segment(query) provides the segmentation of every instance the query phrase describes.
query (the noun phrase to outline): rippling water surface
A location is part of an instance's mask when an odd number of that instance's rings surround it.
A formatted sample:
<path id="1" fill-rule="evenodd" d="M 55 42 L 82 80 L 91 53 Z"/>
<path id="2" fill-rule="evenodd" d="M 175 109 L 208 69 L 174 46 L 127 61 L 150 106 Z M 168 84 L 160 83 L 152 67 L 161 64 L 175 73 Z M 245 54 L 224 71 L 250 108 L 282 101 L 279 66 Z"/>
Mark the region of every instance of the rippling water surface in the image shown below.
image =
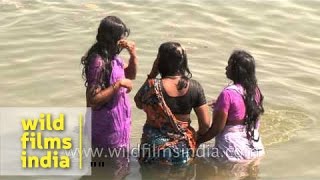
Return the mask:
<path id="1" fill-rule="evenodd" d="M 139 58 L 139 70 L 134 90 L 130 95 L 132 99 L 137 89 L 143 82 L 157 53 L 157 49 L 162 42 L 172 40 L 181 42 L 186 48 L 193 77 L 201 83 L 204 88 L 208 100 L 216 98 L 223 87 L 229 83 L 224 74 L 228 58 L 233 49 L 245 49 L 251 52 L 256 59 L 258 80 L 265 97 L 265 113 L 262 124 L 262 135 L 267 154 L 259 166 L 246 170 L 241 167 L 221 168 L 213 167 L 204 160 L 190 167 L 188 172 L 168 173 L 167 178 L 227 179 L 243 177 L 269 179 L 277 178 L 284 179 L 316 179 L 320 177 L 320 135 L 319 130 L 320 78 L 320 2 L 307 0 L 263 1 L 244 0 L 240 1 L 191 1 L 147 1 L 143 0 L 133 1 L 45 0 L 0 0 L 0 106 L 85 106 L 85 101 L 83 81 L 81 77 L 80 58 L 94 41 L 96 30 L 100 20 L 107 15 L 116 15 L 122 18 L 131 30 L 130 39 L 136 41 Z M 137 143 L 140 137 L 145 115 L 133 106 L 133 123 L 132 142 Z M 140 179 L 138 162 L 133 161 L 129 178 Z M 159 172 L 149 172 L 154 176 L 161 177 Z M 123 56 L 129 57 L 124 51 Z"/>

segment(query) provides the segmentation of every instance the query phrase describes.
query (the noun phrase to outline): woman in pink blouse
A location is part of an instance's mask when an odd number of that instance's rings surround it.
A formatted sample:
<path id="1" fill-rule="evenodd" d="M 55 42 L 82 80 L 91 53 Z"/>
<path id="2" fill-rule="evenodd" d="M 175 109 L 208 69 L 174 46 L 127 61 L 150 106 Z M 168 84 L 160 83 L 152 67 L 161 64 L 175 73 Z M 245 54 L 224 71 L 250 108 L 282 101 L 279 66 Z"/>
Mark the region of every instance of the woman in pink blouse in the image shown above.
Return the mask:
<path id="1" fill-rule="evenodd" d="M 259 117 L 264 112 L 263 103 L 263 97 L 257 83 L 255 72 L 255 60 L 250 54 L 242 50 L 236 50 L 231 55 L 228 62 L 228 66 L 226 68 L 226 77 L 233 81 L 233 84 L 226 87 L 220 94 L 216 102 L 213 106 L 213 119 L 211 128 L 205 133 L 198 137 L 198 144 L 209 140 L 215 137 L 215 149 L 218 153 L 218 159 L 237 162 L 245 160 L 250 160 L 264 155 L 265 153 L 258 130 L 259 128 Z"/>

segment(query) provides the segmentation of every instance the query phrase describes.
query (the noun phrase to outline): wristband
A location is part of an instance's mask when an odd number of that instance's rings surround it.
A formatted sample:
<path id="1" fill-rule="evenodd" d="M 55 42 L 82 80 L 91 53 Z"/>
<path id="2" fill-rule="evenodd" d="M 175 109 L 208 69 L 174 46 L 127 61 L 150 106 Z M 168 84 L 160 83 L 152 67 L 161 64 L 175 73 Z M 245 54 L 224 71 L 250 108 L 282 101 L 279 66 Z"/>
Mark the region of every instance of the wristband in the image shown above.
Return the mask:
<path id="1" fill-rule="evenodd" d="M 116 90 L 116 83 L 114 83 L 111 85 L 114 91 Z"/>

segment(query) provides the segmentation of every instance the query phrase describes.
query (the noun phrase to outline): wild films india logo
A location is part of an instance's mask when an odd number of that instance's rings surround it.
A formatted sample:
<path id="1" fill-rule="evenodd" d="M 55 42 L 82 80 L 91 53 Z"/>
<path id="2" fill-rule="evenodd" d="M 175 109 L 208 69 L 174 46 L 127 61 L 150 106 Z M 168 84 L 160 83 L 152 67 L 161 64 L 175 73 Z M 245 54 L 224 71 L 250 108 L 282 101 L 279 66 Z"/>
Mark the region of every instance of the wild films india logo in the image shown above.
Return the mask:
<path id="1" fill-rule="evenodd" d="M 65 131 L 65 118 L 64 114 L 59 114 L 59 117 L 53 120 L 51 114 L 45 114 L 41 113 L 39 118 L 34 118 L 22 119 L 21 124 L 24 132 L 21 138 L 21 143 L 23 151 L 21 157 L 22 168 L 70 168 L 70 157 L 63 155 L 59 155 L 59 151 L 64 150 L 68 150 L 72 148 L 72 137 L 62 137 L 64 138 L 56 137 L 44 137 L 43 135 L 44 131 Z M 28 155 L 27 148 L 28 144 L 32 150 L 42 150 L 46 152 L 46 155 L 39 157 L 36 155 Z M 40 130 L 40 133 L 35 131 Z"/>
<path id="2" fill-rule="evenodd" d="M 65 107 L 47 108 L 42 107 L 36 108 L 15 108 L 0 108 L 0 121 L 1 125 L 0 129 L 0 156 L 1 160 L 0 169 L 0 175 L 82 175 L 91 173 L 90 166 L 91 156 L 83 154 L 85 148 L 91 148 L 91 108 L 63 108 Z M 74 154 L 69 153 L 76 151 Z"/>

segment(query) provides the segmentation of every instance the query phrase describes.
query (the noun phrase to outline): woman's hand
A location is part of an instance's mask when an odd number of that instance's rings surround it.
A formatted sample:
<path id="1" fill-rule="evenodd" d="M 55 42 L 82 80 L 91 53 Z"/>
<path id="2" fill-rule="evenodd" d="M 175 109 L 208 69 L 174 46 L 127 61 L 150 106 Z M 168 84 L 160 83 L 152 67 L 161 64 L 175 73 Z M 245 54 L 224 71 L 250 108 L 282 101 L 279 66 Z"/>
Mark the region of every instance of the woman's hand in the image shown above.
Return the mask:
<path id="1" fill-rule="evenodd" d="M 127 39 L 122 39 L 118 41 L 118 44 L 123 48 L 127 49 L 131 57 L 132 56 L 136 57 L 136 47 L 135 42 L 126 40 Z"/>
<path id="2" fill-rule="evenodd" d="M 129 93 L 132 89 L 133 85 L 131 80 L 126 78 L 124 79 L 122 79 L 118 81 L 121 88 L 122 87 L 123 87 L 127 89 L 127 93 Z"/>
<path id="3" fill-rule="evenodd" d="M 207 103 L 211 110 L 213 110 L 216 104 L 216 100 L 212 100 Z"/>
<path id="4" fill-rule="evenodd" d="M 202 134 L 201 134 L 197 131 L 195 135 L 196 139 L 196 147 L 198 148 L 202 142 L 202 138 L 201 140 L 202 136 Z"/>
<path id="5" fill-rule="evenodd" d="M 122 47 L 123 48 L 127 49 L 130 55 L 129 63 L 124 65 L 125 75 L 126 78 L 133 80 L 136 78 L 137 70 L 138 60 L 136 52 L 136 46 L 134 42 L 133 41 L 129 41 L 125 39 L 122 39 L 118 41 L 118 45 Z"/>

